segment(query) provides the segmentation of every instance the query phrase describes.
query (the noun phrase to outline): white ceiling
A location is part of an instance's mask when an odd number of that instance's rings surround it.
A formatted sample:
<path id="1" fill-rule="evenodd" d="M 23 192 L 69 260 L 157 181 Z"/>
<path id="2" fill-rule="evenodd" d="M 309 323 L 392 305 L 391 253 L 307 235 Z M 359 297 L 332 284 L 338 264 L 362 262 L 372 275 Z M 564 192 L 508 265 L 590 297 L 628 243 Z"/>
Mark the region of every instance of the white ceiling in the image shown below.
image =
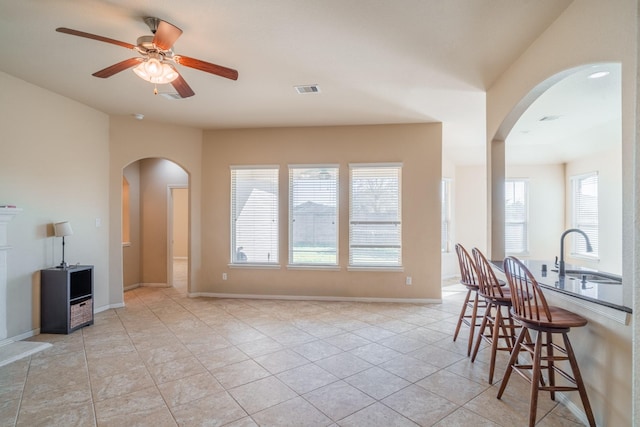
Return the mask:
<path id="1" fill-rule="evenodd" d="M 111 115 L 143 114 L 146 119 L 209 129 L 258 127 L 443 122 L 445 150 L 458 163 L 484 162 L 485 128 L 485 91 L 501 74 L 568 6 L 571 0 L 214 0 L 183 0 L 179 2 L 152 0 L 0 0 L 0 70 Z M 66 27 L 135 44 L 138 36 L 150 34 L 143 16 L 154 16 L 176 25 L 185 31 L 174 45 L 174 52 L 239 70 L 239 79 L 232 81 L 189 68 L 178 68 L 197 95 L 188 99 L 172 100 L 153 95 L 153 86 L 127 70 L 105 80 L 90 76 L 93 72 L 136 55 L 133 51 L 111 44 L 55 32 L 56 27 Z M 319 84 L 320 94 L 298 95 L 293 87 L 302 84 Z M 162 92 L 174 92 L 170 84 L 158 88 Z"/>

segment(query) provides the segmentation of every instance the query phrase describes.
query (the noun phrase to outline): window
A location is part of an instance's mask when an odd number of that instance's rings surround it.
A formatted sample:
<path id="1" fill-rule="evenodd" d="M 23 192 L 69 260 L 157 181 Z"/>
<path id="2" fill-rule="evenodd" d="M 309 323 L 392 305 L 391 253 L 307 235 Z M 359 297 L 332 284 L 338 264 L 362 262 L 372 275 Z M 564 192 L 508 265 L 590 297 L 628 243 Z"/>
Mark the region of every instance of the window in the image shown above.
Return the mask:
<path id="1" fill-rule="evenodd" d="M 401 267 L 402 241 L 401 218 L 401 164 L 351 164 L 350 169 L 350 220 L 349 239 L 350 249 L 349 260 L 350 266 L 361 267 Z"/>
<path id="2" fill-rule="evenodd" d="M 450 217 L 451 213 L 450 200 L 451 196 L 450 192 L 451 184 L 451 180 L 446 178 L 441 180 L 441 189 L 440 193 L 441 197 L 441 252 L 450 252 L 451 232 L 451 219 Z"/>
<path id="3" fill-rule="evenodd" d="M 289 265 L 338 265 L 338 167 L 334 165 L 324 166 L 307 166 L 289 166 L 289 219 L 290 223 L 289 242 Z"/>
<path id="4" fill-rule="evenodd" d="M 522 254 L 528 252 L 528 180 L 505 180 L 505 252 L 511 254 Z"/>
<path id="5" fill-rule="evenodd" d="M 597 256 L 598 252 L 598 175 L 596 172 L 587 174 L 571 177 L 573 209 L 573 227 L 584 231 L 587 235 L 592 246 L 593 252 L 587 252 L 586 241 L 581 236 L 573 235 L 573 253 L 578 255 L 589 256 Z"/>
<path id="6" fill-rule="evenodd" d="M 247 263 L 254 264 L 278 264 L 278 239 L 279 235 L 278 206 L 278 174 L 279 170 L 277 166 L 267 166 L 259 167 L 254 166 L 250 167 L 231 167 L 231 259 L 233 264 Z"/>

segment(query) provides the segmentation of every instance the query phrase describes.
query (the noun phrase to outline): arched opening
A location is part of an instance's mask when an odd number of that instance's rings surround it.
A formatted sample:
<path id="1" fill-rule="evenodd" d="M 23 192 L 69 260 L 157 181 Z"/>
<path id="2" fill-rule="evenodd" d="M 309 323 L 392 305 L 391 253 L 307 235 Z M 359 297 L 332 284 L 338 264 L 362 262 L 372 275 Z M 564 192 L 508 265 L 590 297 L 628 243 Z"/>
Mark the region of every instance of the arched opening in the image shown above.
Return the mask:
<path id="1" fill-rule="evenodd" d="M 565 254 L 574 264 L 622 275 L 622 138 L 621 65 L 617 63 L 599 63 L 585 65 L 560 72 L 537 85 L 514 108 L 504 120 L 491 144 L 491 210 L 493 219 L 491 236 L 492 258 L 499 259 L 507 254 L 524 258 L 553 261 L 560 251 L 560 236 L 567 228 L 581 228 L 576 183 L 585 176 L 595 176 L 597 183 L 596 191 L 587 195 L 592 207 L 589 220 L 593 228 L 592 240 L 596 240 L 599 249 L 593 254 L 580 253 L 581 239 L 568 238 Z"/>
<path id="2" fill-rule="evenodd" d="M 127 183 L 127 192 L 123 186 L 123 232 L 126 223 L 128 230 L 128 241 L 123 241 L 123 290 L 127 291 L 141 286 L 172 287 L 187 294 L 189 287 L 189 181 L 189 174 L 179 165 L 169 160 L 160 158 L 144 158 L 127 165 L 123 170 L 123 182 Z"/>

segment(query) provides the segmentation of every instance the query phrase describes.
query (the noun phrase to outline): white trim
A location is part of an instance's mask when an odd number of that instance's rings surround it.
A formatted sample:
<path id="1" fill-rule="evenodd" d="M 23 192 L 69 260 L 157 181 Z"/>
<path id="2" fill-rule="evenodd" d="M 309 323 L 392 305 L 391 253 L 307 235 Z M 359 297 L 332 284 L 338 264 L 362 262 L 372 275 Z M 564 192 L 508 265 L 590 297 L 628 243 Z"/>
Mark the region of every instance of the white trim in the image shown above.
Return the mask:
<path id="1" fill-rule="evenodd" d="M 123 291 L 129 291 L 140 287 L 140 283 L 136 283 L 125 287 L 123 287 Z"/>
<path id="2" fill-rule="evenodd" d="M 380 167 L 397 167 L 402 168 L 404 163 L 400 162 L 381 162 L 379 163 L 349 163 L 349 167 L 350 169 L 354 167 L 369 167 L 373 168 Z"/>
<path id="3" fill-rule="evenodd" d="M 194 292 L 187 295 L 192 298 L 199 297 L 247 299 L 287 300 L 314 301 L 335 301 L 358 302 L 385 302 L 398 303 L 421 304 L 438 304 L 442 303 L 442 299 L 404 298 L 388 298 L 366 297 L 351 297 L 329 296 L 307 296 L 285 295 L 242 294 L 224 293 Z"/>
<path id="4" fill-rule="evenodd" d="M 141 287 L 145 287 L 164 288 L 169 288 L 173 287 L 169 284 L 165 283 L 140 283 L 139 286 Z"/>
<path id="5" fill-rule="evenodd" d="M 174 255 L 173 260 L 188 260 L 188 257 L 180 256 L 175 256 Z"/>
<path id="6" fill-rule="evenodd" d="M 122 308 L 126 307 L 124 303 L 118 303 L 114 304 L 110 304 L 96 308 L 94 306 L 94 314 L 95 314 L 111 309 Z"/>
<path id="7" fill-rule="evenodd" d="M 23 340 L 40 334 L 40 328 L 38 328 L 12 337 L 1 340 L 0 341 L 0 346 L 3 346 L 11 343 L 17 341 L 21 341 Z"/>
<path id="8" fill-rule="evenodd" d="M 270 165 L 231 165 L 229 166 L 230 170 L 238 170 L 257 169 L 279 169 L 280 166 L 276 164 L 272 164 Z"/>
<path id="9" fill-rule="evenodd" d="M 340 265 L 334 265 L 312 264 L 288 264 L 285 268 L 292 270 L 315 270 L 336 271 L 340 271 L 341 269 Z"/>
<path id="10" fill-rule="evenodd" d="M 588 419 L 585 413 L 582 408 L 574 403 L 565 393 L 561 392 L 556 392 L 556 400 L 560 403 L 564 405 L 582 424 L 587 425 L 589 424 Z"/>
<path id="11" fill-rule="evenodd" d="M 269 264 L 247 263 L 231 263 L 227 265 L 230 268 L 236 268 L 259 269 L 279 269 L 281 268 L 280 264 Z"/>
<path id="12" fill-rule="evenodd" d="M 348 266 L 346 271 L 361 271 L 384 272 L 404 272 L 404 266 L 398 266 L 396 267 L 392 266 Z"/>
<path id="13" fill-rule="evenodd" d="M 338 163 L 329 163 L 325 164 L 288 164 L 287 166 L 289 169 L 294 168 L 312 168 L 310 169 L 317 168 L 338 168 L 339 170 L 340 164 Z"/>

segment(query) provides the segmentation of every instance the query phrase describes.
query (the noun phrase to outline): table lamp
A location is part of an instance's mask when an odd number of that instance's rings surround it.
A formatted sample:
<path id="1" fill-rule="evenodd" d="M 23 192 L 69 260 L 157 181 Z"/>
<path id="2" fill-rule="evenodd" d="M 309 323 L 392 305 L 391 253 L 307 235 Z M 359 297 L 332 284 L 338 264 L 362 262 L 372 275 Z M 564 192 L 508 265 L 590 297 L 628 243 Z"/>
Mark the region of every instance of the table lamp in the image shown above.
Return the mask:
<path id="1" fill-rule="evenodd" d="M 69 222 L 65 221 L 63 222 L 59 222 L 54 224 L 54 231 L 56 237 L 62 237 L 62 262 L 56 268 L 67 268 L 68 266 L 64 259 L 65 249 L 65 236 L 69 236 L 73 234 L 73 232 Z"/>

